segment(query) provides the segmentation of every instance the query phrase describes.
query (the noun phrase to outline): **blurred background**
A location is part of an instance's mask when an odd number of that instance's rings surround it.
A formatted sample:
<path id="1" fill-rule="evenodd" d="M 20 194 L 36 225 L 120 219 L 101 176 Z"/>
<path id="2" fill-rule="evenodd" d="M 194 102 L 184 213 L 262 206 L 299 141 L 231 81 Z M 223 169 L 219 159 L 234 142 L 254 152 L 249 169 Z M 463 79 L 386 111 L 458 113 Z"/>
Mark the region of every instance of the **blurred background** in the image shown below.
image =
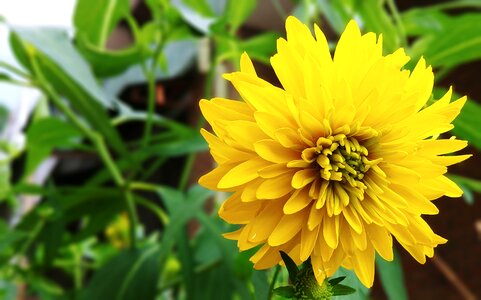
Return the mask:
<path id="1" fill-rule="evenodd" d="M 348 20 L 356 19 L 364 32 L 383 33 L 385 55 L 402 46 L 413 60 L 405 67 L 411 69 L 422 55 L 434 67 L 436 84 L 433 101 L 452 85 L 456 94 L 470 98 L 449 134 L 469 141 L 470 146 L 462 152 L 475 154 L 467 161 L 450 168 L 450 177 L 466 191 L 463 199 L 436 199 L 440 215 L 425 217 L 436 233 L 450 241 L 436 249 L 436 256 L 421 266 L 398 245 L 394 262 L 385 262 L 378 256 L 375 285 L 370 291 L 364 288 L 349 270 L 338 270 L 357 291 L 344 299 L 476 299 L 481 297 L 481 198 L 481 181 L 479 150 L 481 146 L 481 72 L 481 0 L 434 1 L 354 0 L 120 0 L 18 0 L 0 2 L 0 299 L 273 299 L 271 288 L 287 284 L 286 270 L 254 271 L 248 259 L 253 252 L 238 253 L 235 242 L 223 239 L 220 234 L 236 228 L 222 222 L 215 213 L 227 195 L 205 190 L 196 184 L 198 177 L 213 168 L 213 162 L 199 133 L 204 124 L 198 109 L 198 99 L 215 97 L 240 98 L 220 75 L 238 69 L 239 56 L 246 51 L 254 61 L 259 76 L 280 86 L 268 60 L 275 51 L 276 39 L 285 35 L 284 22 L 288 15 L 294 15 L 307 24 L 317 23 L 325 33 L 333 49 Z"/>

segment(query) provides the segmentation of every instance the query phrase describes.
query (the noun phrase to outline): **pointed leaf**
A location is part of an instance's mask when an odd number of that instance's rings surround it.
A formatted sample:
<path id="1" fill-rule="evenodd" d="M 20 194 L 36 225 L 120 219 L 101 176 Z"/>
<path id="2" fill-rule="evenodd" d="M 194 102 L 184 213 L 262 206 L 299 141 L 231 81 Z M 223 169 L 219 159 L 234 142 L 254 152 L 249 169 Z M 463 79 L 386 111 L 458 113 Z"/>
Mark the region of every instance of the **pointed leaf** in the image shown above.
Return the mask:
<path id="1" fill-rule="evenodd" d="M 353 288 L 345 285 L 340 284 L 336 284 L 332 289 L 333 296 L 339 296 L 348 295 L 352 294 L 356 292 L 356 289 Z"/>
<path id="2" fill-rule="evenodd" d="M 282 286 L 284 287 L 279 287 L 274 289 L 273 291 L 275 294 L 285 298 L 294 298 L 295 296 L 295 291 L 293 287 L 291 286 Z"/>
<path id="3" fill-rule="evenodd" d="M 338 284 L 343 281 L 346 277 L 347 276 L 343 276 L 339 277 L 331 279 L 328 281 L 331 286 L 337 285 Z"/>
<path id="4" fill-rule="evenodd" d="M 281 251 L 280 250 L 280 254 L 285 264 L 289 274 L 289 278 L 291 282 L 295 282 L 299 270 L 296 264 L 295 263 L 285 252 Z"/>

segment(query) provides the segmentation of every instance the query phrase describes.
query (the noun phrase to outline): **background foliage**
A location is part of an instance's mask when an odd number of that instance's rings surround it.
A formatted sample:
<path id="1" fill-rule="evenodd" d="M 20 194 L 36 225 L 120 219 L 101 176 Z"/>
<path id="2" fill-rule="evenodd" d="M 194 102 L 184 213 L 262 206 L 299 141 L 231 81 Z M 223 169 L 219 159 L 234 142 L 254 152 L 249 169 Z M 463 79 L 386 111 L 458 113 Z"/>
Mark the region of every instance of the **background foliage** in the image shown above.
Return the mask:
<path id="1" fill-rule="evenodd" d="M 46 299 L 266 299 L 272 298 L 272 287 L 288 283 L 286 270 L 254 271 L 248 259 L 253 251 L 238 253 L 235 243 L 222 238 L 221 233 L 232 230 L 215 215 L 219 200 L 226 195 L 216 195 L 194 184 L 189 186 L 195 154 L 207 150 L 207 146 L 197 132 L 203 121 L 195 127 L 156 113 L 156 81 L 179 77 L 189 71 L 205 75 L 204 98 L 218 95 L 211 91 L 220 74 L 216 71 L 227 63 L 237 66 L 241 52 L 246 51 L 259 63 L 267 63 L 275 50 L 275 40 L 283 33 L 264 32 L 246 39 L 240 37 L 239 30 L 258 4 L 255 0 L 236 1 L 232 0 L 145 0 L 151 15 L 150 21 L 140 24 L 132 14 L 128 0 L 78 0 L 74 16 L 75 34 L 73 38 L 57 29 L 10 27 L 10 46 L 22 69 L 0 62 L 0 81 L 38 89 L 44 95 L 38 102 L 25 131 L 25 147 L 20 147 L 7 139 L 0 140 L 0 199 L 4 216 L 0 221 L 0 294 L 3 299 L 16 299 L 22 291 Z M 364 31 L 382 32 L 386 53 L 403 46 L 415 63 L 422 55 L 435 68 L 438 82 L 460 65 L 481 59 L 481 5 L 478 1 L 460 0 L 398 12 L 393 0 L 296 0 L 294 14 L 307 23 L 316 22 L 333 32 L 333 42 L 351 18 L 359 20 Z M 80 153 L 98 165 L 94 173 L 83 176 L 82 184 L 66 184 L 51 175 L 44 184 L 33 184 L 30 179 L 48 157 L 68 157 L 68 153 Z M 455 123 L 454 134 L 481 150 L 480 118 L 481 106 L 470 99 Z M 378 257 L 377 268 L 380 281 L 389 299 L 407 299 L 400 261 L 386 262 Z M 133 109 L 117 98 L 121 89 L 134 83 L 146 85 L 147 105 L 141 109 Z M 107 47 L 108 37 L 119 24 L 126 24 L 134 42 L 126 48 L 114 50 Z M 152 175 L 163 171 L 166 163 L 174 159 L 182 163 L 180 175 L 169 185 L 157 182 Z M 344 284 L 357 288 L 356 293 L 343 299 L 368 299 L 369 293 L 349 270 L 340 269 L 336 276 L 348 276 Z M 481 192 L 481 183 L 474 179 L 452 175 L 453 179 L 466 190 L 466 201 L 472 201 L 472 191 Z M 121 136 L 121 127 L 143 123 L 141 133 L 133 139 Z M 30 210 L 20 213 L 22 201 L 31 196 L 40 196 L 42 200 Z M 0 132 L 8 126 L 8 112 L 0 106 Z M 278 1 L 272 0 L 282 19 L 286 16 Z M 438 87 L 435 94 L 444 93 L 444 88 Z M 191 68 L 196 59 L 200 68 Z M 12 223 L 13 215 L 20 219 Z"/>

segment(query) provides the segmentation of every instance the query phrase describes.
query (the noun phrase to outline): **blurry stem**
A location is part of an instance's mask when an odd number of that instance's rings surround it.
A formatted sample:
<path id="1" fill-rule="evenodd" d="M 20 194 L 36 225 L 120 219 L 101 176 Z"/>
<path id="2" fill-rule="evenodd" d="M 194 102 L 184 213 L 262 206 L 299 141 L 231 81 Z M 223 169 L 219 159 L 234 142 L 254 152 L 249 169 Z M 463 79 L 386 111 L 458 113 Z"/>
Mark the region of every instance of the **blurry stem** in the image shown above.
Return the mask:
<path id="1" fill-rule="evenodd" d="M 148 93 L 147 114 L 147 118 L 144 130 L 144 133 L 142 142 L 142 146 L 145 147 L 149 144 L 151 135 L 152 134 L 153 120 L 155 111 L 156 97 L 156 72 L 159 61 L 159 58 L 164 46 L 164 38 L 162 35 L 161 39 L 155 49 L 152 60 L 152 63 L 150 67 L 150 70 L 148 69 L 145 60 L 142 64 L 142 67 L 144 74 L 147 79 L 148 85 Z"/>
<path id="2" fill-rule="evenodd" d="M 288 17 L 287 16 L 286 11 L 284 9 L 281 4 L 279 0 L 271 0 L 272 3 L 276 11 L 283 21 L 284 20 Z"/>
<path id="3" fill-rule="evenodd" d="M 135 201 L 139 204 L 150 210 L 155 214 L 156 214 L 160 221 L 161 221 L 163 225 L 167 225 L 170 221 L 168 216 L 167 214 L 162 208 L 148 200 L 138 196 L 136 198 L 135 196 Z"/>
<path id="4" fill-rule="evenodd" d="M 74 277 L 74 281 L 75 289 L 77 290 L 81 290 L 82 288 L 82 280 L 83 276 L 82 271 L 82 252 L 78 245 L 73 245 L 71 249 L 74 257 L 74 267 L 73 271 Z"/>
<path id="5" fill-rule="evenodd" d="M 130 237 L 131 244 L 132 248 L 136 248 L 137 244 L 137 239 L 136 230 L 137 226 L 139 223 L 136 210 L 135 203 L 133 196 L 131 191 L 127 190 L 125 190 L 124 194 L 128 210 L 128 212 L 130 223 L 129 229 Z"/>
<path id="6" fill-rule="evenodd" d="M 178 189 L 180 190 L 184 190 L 188 183 L 189 178 L 195 159 L 196 154 L 191 152 L 188 156 L 184 165 L 179 182 Z M 204 93 L 203 98 L 208 99 L 212 97 L 212 93 L 214 80 L 216 74 L 217 64 L 215 64 L 210 67 L 204 86 Z M 196 129 L 199 129 L 203 127 L 205 123 L 205 119 L 200 114 Z"/>
<path id="7" fill-rule="evenodd" d="M 27 240 L 22 246 L 18 252 L 19 257 L 20 256 L 23 256 L 28 250 L 37 236 L 40 232 L 44 226 L 46 222 L 45 219 L 41 218 L 40 220 L 33 229 L 30 233 L 28 238 Z"/>
<path id="8" fill-rule="evenodd" d="M 153 192 L 157 192 L 159 189 L 159 187 L 153 184 L 145 182 L 140 182 L 136 181 L 130 183 L 129 188 L 132 190 L 140 190 Z"/>
<path id="9" fill-rule="evenodd" d="M 62 100 L 60 97 L 45 78 L 37 62 L 36 58 L 35 49 L 27 48 L 29 51 L 29 58 L 39 86 L 54 103 L 81 132 L 90 140 L 97 150 L 97 151 L 118 187 L 124 189 L 125 185 L 125 181 L 113 159 L 109 152 L 104 139 L 101 135 L 91 129 L 85 124 L 81 120 Z M 135 228 L 137 227 L 138 221 L 135 208 L 135 204 L 129 191 L 125 190 L 125 196 L 131 224 L 131 230 L 132 246 L 136 247 L 136 241 Z"/>
<path id="10" fill-rule="evenodd" d="M 438 254 L 434 257 L 430 259 L 438 269 L 449 281 L 458 291 L 462 295 L 464 299 L 469 300 L 473 300 L 477 299 L 475 295 L 464 283 L 452 269 Z"/>
<path id="11" fill-rule="evenodd" d="M 26 78 L 30 78 L 30 75 L 26 73 L 12 65 L 8 63 L 1 61 L 0 62 L 0 68 L 2 68 L 11 72 L 19 76 Z"/>
<path id="12" fill-rule="evenodd" d="M 398 31 L 401 36 L 402 42 L 402 46 L 406 47 L 408 43 L 407 44 L 406 32 L 404 27 L 398 10 L 394 0 L 386 0 L 387 4 L 396 23 L 398 28 Z"/>
<path id="13" fill-rule="evenodd" d="M 274 287 L 281 269 L 281 266 L 279 265 L 277 265 L 275 270 L 274 273 L 269 289 L 268 300 L 272 299 Z"/>

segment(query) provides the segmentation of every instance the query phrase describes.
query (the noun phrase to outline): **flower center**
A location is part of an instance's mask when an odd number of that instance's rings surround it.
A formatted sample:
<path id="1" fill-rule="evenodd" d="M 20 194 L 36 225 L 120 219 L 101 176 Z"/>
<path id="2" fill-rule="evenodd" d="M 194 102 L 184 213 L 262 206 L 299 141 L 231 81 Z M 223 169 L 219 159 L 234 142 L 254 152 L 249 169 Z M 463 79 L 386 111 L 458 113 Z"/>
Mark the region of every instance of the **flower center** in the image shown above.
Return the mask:
<path id="1" fill-rule="evenodd" d="M 326 138 L 322 137 L 317 140 L 315 147 L 306 148 L 302 153 L 302 159 L 306 162 L 311 163 L 315 168 L 319 168 L 320 177 L 326 180 L 330 180 L 343 182 L 347 182 L 353 187 L 366 188 L 362 182 L 365 172 L 369 169 L 371 165 L 378 163 L 367 158 L 368 154 L 367 148 L 363 146 L 353 137 L 348 137 L 344 134 L 336 134 Z"/>

